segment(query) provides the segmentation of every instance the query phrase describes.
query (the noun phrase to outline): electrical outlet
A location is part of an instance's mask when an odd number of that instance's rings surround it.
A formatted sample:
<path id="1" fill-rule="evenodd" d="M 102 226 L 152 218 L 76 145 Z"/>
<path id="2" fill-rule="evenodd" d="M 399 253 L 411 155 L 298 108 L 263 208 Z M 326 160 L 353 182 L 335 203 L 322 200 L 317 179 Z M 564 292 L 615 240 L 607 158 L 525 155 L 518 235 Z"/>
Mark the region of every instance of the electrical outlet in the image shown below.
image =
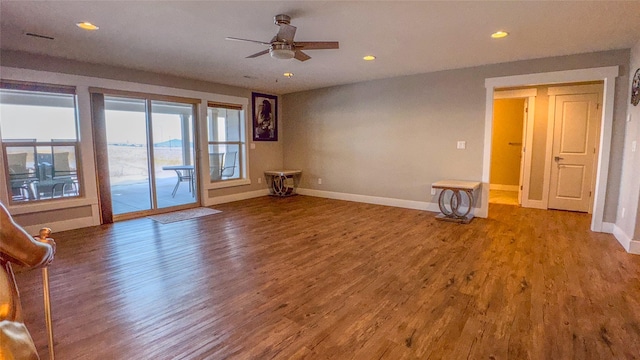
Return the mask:
<path id="1" fill-rule="evenodd" d="M 260 176 L 257 180 L 258 184 L 261 184 L 262 180 Z"/>
<path id="2" fill-rule="evenodd" d="M 255 143 L 250 143 L 250 149 L 255 149 L 256 146 Z"/>
<path id="3" fill-rule="evenodd" d="M 318 184 L 321 185 L 322 183 L 322 178 L 318 178 Z"/>
<path id="4" fill-rule="evenodd" d="M 457 144 L 457 149 L 466 149 L 466 141 L 458 141 Z"/>
<path id="5" fill-rule="evenodd" d="M 436 195 L 436 189 L 435 188 L 431 188 L 431 193 L 432 197 L 434 195 Z"/>

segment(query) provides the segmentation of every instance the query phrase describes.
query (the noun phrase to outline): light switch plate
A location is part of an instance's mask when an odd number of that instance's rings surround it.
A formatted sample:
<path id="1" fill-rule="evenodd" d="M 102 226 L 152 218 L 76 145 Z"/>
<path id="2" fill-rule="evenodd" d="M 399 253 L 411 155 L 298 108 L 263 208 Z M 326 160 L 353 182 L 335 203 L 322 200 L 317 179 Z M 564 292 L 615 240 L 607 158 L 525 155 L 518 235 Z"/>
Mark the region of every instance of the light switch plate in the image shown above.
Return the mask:
<path id="1" fill-rule="evenodd" d="M 457 144 L 457 149 L 466 149 L 466 141 L 458 141 Z"/>

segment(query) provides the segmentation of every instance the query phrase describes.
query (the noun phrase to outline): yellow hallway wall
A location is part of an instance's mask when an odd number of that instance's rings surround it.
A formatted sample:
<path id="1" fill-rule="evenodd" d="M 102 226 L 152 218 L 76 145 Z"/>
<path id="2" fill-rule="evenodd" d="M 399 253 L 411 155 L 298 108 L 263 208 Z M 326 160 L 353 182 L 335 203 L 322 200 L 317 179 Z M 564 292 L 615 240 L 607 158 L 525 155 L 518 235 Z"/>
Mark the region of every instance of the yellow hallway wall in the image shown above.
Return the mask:
<path id="1" fill-rule="evenodd" d="M 524 107 L 525 99 L 499 99 L 494 101 L 494 109 L 492 149 L 490 180 L 491 184 L 518 186 L 519 182 L 521 156 L 523 127 Z"/>

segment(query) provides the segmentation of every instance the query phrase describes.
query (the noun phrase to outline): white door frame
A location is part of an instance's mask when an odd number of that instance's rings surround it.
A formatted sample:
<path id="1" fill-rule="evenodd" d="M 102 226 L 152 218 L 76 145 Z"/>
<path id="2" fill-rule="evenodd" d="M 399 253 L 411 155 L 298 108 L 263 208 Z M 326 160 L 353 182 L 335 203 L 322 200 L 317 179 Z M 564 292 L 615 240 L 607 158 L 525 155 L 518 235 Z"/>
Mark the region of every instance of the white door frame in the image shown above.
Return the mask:
<path id="1" fill-rule="evenodd" d="M 592 231 L 602 232 L 604 212 L 612 136 L 614 99 L 615 99 L 615 84 L 616 78 L 619 74 L 619 66 L 604 67 L 521 75 L 490 78 L 485 79 L 486 94 L 485 99 L 485 116 L 482 187 L 481 206 L 476 216 L 487 217 L 489 208 L 488 204 L 490 169 L 493 116 L 493 108 L 494 92 L 495 88 L 526 86 L 594 81 L 604 81 L 602 117 L 600 132 L 601 136 L 599 145 L 597 175 L 594 197 L 594 205 L 591 226 Z"/>
<path id="2" fill-rule="evenodd" d="M 495 91 L 493 100 L 502 99 L 522 98 L 526 100 L 527 112 L 523 129 L 524 140 L 522 150 L 523 154 L 521 162 L 521 176 L 522 182 L 518 185 L 523 187 L 518 191 L 522 194 L 521 199 L 521 206 L 526 207 L 533 207 L 538 208 L 537 203 L 533 203 L 529 200 L 530 176 L 532 156 L 533 131 L 535 108 L 535 98 L 537 95 L 537 89 L 533 88 L 528 89 Z"/>

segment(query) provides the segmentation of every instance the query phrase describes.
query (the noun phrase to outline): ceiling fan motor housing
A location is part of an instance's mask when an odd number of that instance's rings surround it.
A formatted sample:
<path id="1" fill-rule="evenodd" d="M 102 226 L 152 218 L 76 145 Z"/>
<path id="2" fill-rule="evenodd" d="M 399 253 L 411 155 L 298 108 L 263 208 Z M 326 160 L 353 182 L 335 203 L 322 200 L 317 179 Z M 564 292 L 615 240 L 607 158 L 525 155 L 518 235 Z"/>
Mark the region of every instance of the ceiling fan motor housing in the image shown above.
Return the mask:
<path id="1" fill-rule="evenodd" d="M 274 21 L 275 25 L 285 24 L 289 25 L 291 20 L 290 16 L 284 14 L 280 14 L 275 16 L 274 17 Z"/>

